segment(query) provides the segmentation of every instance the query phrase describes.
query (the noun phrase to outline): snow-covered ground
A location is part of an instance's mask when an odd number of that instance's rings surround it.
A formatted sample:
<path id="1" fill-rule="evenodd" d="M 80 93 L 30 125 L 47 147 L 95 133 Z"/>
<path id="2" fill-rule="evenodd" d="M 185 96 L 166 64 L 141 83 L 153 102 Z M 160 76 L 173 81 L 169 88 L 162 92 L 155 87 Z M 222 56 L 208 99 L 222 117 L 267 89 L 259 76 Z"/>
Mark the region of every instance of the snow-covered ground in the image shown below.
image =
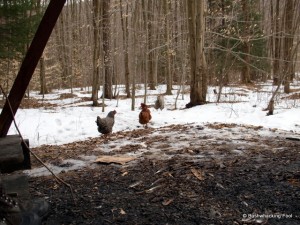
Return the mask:
<path id="1" fill-rule="evenodd" d="M 174 109 L 178 86 L 174 86 L 173 96 L 165 96 L 165 103 L 166 107 L 162 111 L 151 108 L 152 116 L 150 127 L 157 128 L 173 124 L 185 124 L 192 123 L 196 125 L 201 125 L 214 122 L 242 124 L 248 125 L 261 126 L 265 128 L 276 129 L 294 132 L 296 134 L 300 134 L 300 99 L 288 100 L 283 97 L 290 96 L 295 93 L 286 95 L 281 92 L 276 99 L 274 115 L 270 116 L 266 116 L 266 111 L 262 110 L 267 107 L 270 98 L 275 87 L 269 84 L 261 84 L 259 88 L 233 87 L 227 87 L 222 90 L 222 94 L 221 103 L 216 104 L 216 96 L 213 92 L 214 87 L 210 87 L 208 92 L 207 99 L 210 103 L 185 110 L 185 106 L 189 101 L 189 94 L 182 96 L 180 93 L 177 103 L 177 110 Z M 116 110 L 114 132 L 119 131 L 126 131 L 136 129 L 143 129 L 139 123 L 138 118 L 140 103 L 143 102 L 144 89 L 138 90 L 135 106 L 135 111 L 131 111 L 131 99 L 109 100 L 105 100 L 106 107 L 104 113 L 100 107 L 91 107 L 91 101 L 81 102 L 79 98 L 92 96 L 86 90 L 74 89 L 73 93 L 79 97 L 63 99 L 59 98 L 62 93 L 70 93 L 70 90 L 55 90 L 50 94 L 46 94 L 43 101 L 58 105 L 57 107 L 49 108 L 27 109 L 18 109 L 16 116 L 16 120 L 22 135 L 30 141 L 30 146 L 35 147 L 46 144 L 53 145 L 58 145 L 86 139 L 99 136 L 95 122 L 96 116 L 105 117 L 108 112 L 112 110 Z M 165 86 L 159 86 L 157 90 L 153 91 L 148 90 L 147 105 L 153 105 L 157 95 L 165 92 Z M 16 128 L 12 125 L 8 134 L 17 134 Z M 41 96 L 36 93 L 32 93 L 30 97 L 40 99 L 42 102 Z M 124 95 L 124 90 L 120 87 L 120 95 Z M 294 88 L 299 88 L 299 83 L 291 87 Z"/>
<path id="2" fill-rule="evenodd" d="M 140 139 L 125 136 L 119 134 L 112 138 L 106 143 L 96 144 L 93 152 L 86 154 L 79 149 L 75 152 L 76 157 L 58 157 L 62 160 L 58 163 L 50 162 L 46 165 L 56 174 L 63 171 L 74 170 L 86 167 L 95 166 L 94 162 L 100 154 L 112 152 L 126 156 L 132 156 L 137 158 L 150 157 L 162 159 L 170 157 L 170 153 L 184 153 L 180 151 L 188 146 L 216 146 L 193 156 L 195 160 L 201 160 L 204 154 L 219 160 L 224 155 L 219 155 L 217 150 L 219 145 L 223 146 L 228 145 L 231 153 L 238 156 L 246 154 L 243 150 L 248 145 L 254 145 L 258 146 L 255 140 L 265 137 L 290 136 L 300 137 L 300 104 L 299 91 L 287 95 L 282 92 L 276 97 L 274 115 L 266 116 L 267 112 L 262 110 L 267 106 L 275 87 L 269 83 L 258 85 L 254 87 L 227 87 L 222 90 L 221 101 L 217 105 L 213 89 L 219 90 L 215 87 L 209 87 L 207 98 L 208 104 L 186 109 L 185 104 L 189 103 L 189 94 L 179 95 L 177 102 L 177 109 L 175 109 L 175 102 L 179 86 L 174 86 L 173 95 L 165 96 L 165 109 L 156 111 L 153 106 L 158 94 L 165 93 L 166 86 L 159 86 L 157 90 L 153 91 L 148 90 L 147 104 L 151 106 L 152 119 L 149 127 L 158 128 L 147 135 L 148 142 L 144 142 L 144 135 Z M 38 147 L 42 145 L 60 145 L 102 136 L 98 133 L 95 121 L 97 116 L 105 117 L 110 110 L 117 110 L 113 132 L 122 131 L 133 131 L 137 133 L 139 129 L 145 131 L 138 121 L 138 115 L 140 111 L 140 103 L 144 101 L 144 90 L 138 90 L 135 105 L 135 110 L 131 112 L 131 99 L 122 98 L 118 100 L 105 100 L 106 107 L 103 113 L 101 107 L 91 107 L 92 101 L 85 101 L 92 95 L 86 90 L 73 89 L 73 98 L 62 98 L 63 94 L 70 93 L 70 90 L 55 90 L 50 94 L 45 95 L 44 99 L 34 91 L 30 96 L 41 102 L 55 104 L 54 106 L 29 109 L 18 109 L 16 116 L 16 122 L 24 138 L 29 139 L 30 147 Z M 50 175 L 46 168 L 42 167 L 26 171 L 31 176 Z M 243 126 L 223 126 L 219 129 L 211 128 L 210 123 L 238 124 Z M 173 124 L 188 125 L 191 129 L 183 131 L 171 128 Z M 13 123 L 8 134 L 18 134 Z M 294 90 L 299 89 L 299 83 L 292 86 Z M 270 148 L 263 143 L 258 148 Z M 125 95 L 124 90 L 120 88 L 120 96 Z M 55 156 L 60 153 L 52 152 Z M 62 150 L 69 147 L 62 146 Z M 255 129 L 257 125 L 261 129 Z M 122 152 L 127 149 L 131 151 Z"/>

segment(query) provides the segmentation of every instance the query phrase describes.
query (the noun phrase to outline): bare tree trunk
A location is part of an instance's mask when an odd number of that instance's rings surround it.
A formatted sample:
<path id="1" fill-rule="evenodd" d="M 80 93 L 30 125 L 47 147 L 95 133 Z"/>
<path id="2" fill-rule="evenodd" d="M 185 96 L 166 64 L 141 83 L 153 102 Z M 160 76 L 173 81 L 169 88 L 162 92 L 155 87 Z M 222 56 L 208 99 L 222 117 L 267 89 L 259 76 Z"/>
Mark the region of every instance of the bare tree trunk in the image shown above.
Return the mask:
<path id="1" fill-rule="evenodd" d="M 75 34 L 74 30 L 76 29 L 75 26 L 72 30 L 67 33 L 67 37 L 68 49 L 67 53 L 68 55 L 68 74 L 67 87 L 69 87 L 71 91 L 72 94 L 73 92 L 73 87 L 74 71 L 73 67 L 74 53 L 74 43 L 75 39 L 74 34 Z M 68 22 L 67 23 L 67 28 L 69 29 L 70 26 L 73 26 L 72 18 L 74 17 L 73 10 L 73 1 L 70 1 L 70 6 L 68 10 L 65 12 L 67 12 L 66 17 Z"/>
<path id="2" fill-rule="evenodd" d="M 103 0 L 102 3 L 102 27 L 103 31 L 102 33 L 103 37 L 102 40 L 103 44 L 104 62 L 104 74 L 105 80 L 104 97 L 110 99 L 112 99 L 113 95 L 112 94 L 112 77 L 111 68 L 110 43 L 110 18 L 109 14 L 110 0 Z"/>
<path id="3" fill-rule="evenodd" d="M 48 93 L 48 92 L 46 84 L 45 69 L 45 63 L 43 55 L 42 58 L 41 56 L 39 63 L 40 61 L 40 94 L 43 95 L 43 99 L 44 97 L 44 95 Z"/>
<path id="4" fill-rule="evenodd" d="M 148 40 L 148 62 L 147 61 L 148 69 L 148 77 L 149 89 L 152 90 L 156 90 L 155 83 L 154 68 L 154 53 L 152 50 L 154 46 L 153 41 L 153 35 L 154 35 L 153 31 L 153 27 L 152 25 L 154 17 L 153 14 L 154 13 L 153 9 L 153 2 L 152 0 L 148 0 L 147 12 L 148 24 L 147 22 Z"/>
<path id="5" fill-rule="evenodd" d="M 148 74 L 149 70 L 148 65 L 149 45 L 148 38 L 149 38 L 148 25 L 149 21 L 148 20 L 148 13 L 146 8 L 145 1 L 143 0 L 142 3 L 142 8 L 143 24 L 143 29 L 145 32 L 145 40 L 143 59 L 144 57 L 144 101 L 145 105 L 147 101 L 147 97 L 148 79 Z"/>
<path id="6" fill-rule="evenodd" d="M 244 17 L 244 25 L 243 50 L 243 54 L 244 64 L 242 68 L 241 75 L 241 81 L 243 84 L 247 84 L 251 82 L 250 79 L 250 41 L 249 43 L 250 37 L 250 30 L 249 11 L 249 5 L 248 0 L 242 0 L 242 9 Z"/>
<path id="7" fill-rule="evenodd" d="M 284 22 L 281 27 L 281 29 L 284 33 L 283 41 L 281 43 L 283 46 L 282 52 L 283 56 L 280 57 L 283 59 L 282 74 L 278 80 L 275 81 L 278 83 L 276 90 L 273 93 L 266 110 L 270 110 L 266 115 L 273 115 L 274 107 L 275 109 L 274 102 L 275 97 L 280 90 L 280 86 L 284 83 L 284 91 L 289 94 L 290 90 L 290 80 L 291 74 L 293 70 L 293 59 L 297 50 L 298 44 L 293 49 L 293 39 L 295 32 L 299 27 L 299 20 L 294 20 L 294 15 L 297 15 L 294 10 L 298 10 L 299 12 L 299 7 L 297 8 L 298 1 L 289 0 L 285 2 L 286 4 L 284 10 Z M 278 69 L 280 68 L 280 64 L 278 62 Z M 277 0 L 277 4 L 279 3 Z M 277 30 L 277 34 L 278 32 L 279 30 Z M 279 60 L 279 54 L 278 57 Z"/>
<path id="8" fill-rule="evenodd" d="M 276 90 L 274 91 L 269 102 L 268 107 L 264 110 L 268 110 L 267 116 L 268 115 L 273 115 L 275 104 L 274 105 L 274 100 L 276 96 L 279 91 L 280 87 L 282 83 L 282 80 L 280 80 L 278 85 L 277 86 Z"/>
<path id="9" fill-rule="evenodd" d="M 171 59 L 170 41 L 170 36 L 169 17 L 169 4 L 170 4 L 168 0 L 164 0 L 163 7 L 164 7 L 165 25 L 165 33 L 167 49 L 166 51 L 167 63 L 167 72 L 166 76 L 167 80 L 167 84 L 166 95 L 172 95 L 172 78 L 171 63 Z"/>
<path id="10" fill-rule="evenodd" d="M 138 56 L 136 55 L 134 55 L 134 75 L 132 79 L 132 92 L 131 101 L 132 99 L 131 104 L 131 110 L 134 111 L 135 109 L 135 102 L 136 86 L 136 82 L 137 70 L 138 64 L 137 66 Z M 136 48 L 135 46 L 134 48 Z"/>
<path id="11" fill-rule="evenodd" d="M 92 104 L 93 106 L 97 106 L 99 105 L 98 100 L 99 78 L 100 66 L 100 37 L 99 30 L 100 10 L 100 0 L 93 0 L 93 22 L 94 34 L 93 32 L 94 39 L 93 58 L 93 72 L 92 91 Z"/>
<path id="12" fill-rule="evenodd" d="M 7 60 L 6 73 L 5 80 L 6 86 L 5 84 L 5 89 L 6 93 L 8 93 L 10 84 L 9 83 L 10 77 L 9 77 L 11 66 L 11 60 Z M 4 94 L 3 96 L 3 100 L 5 98 Z"/>
<path id="13" fill-rule="evenodd" d="M 221 63 L 222 65 L 221 67 L 218 81 L 219 89 L 217 93 L 217 98 L 216 102 L 219 103 L 220 101 L 223 88 L 223 87 L 229 83 L 229 76 L 228 74 L 230 69 L 227 66 L 231 52 L 229 50 L 230 45 L 230 41 L 229 38 L 226 42 L 226 49 L 228 49 L 226 52 L 225 56 L 225 60 L 224 58 Z M 224 0 L 222 0 L 222 6 L 221 4 L 222 14 L 224 18 L 222 20 L 222 27 L 224 28 L 231 25 L 232 24 L 226 24 L 225 15 L 225 5 Z M 232 64 L 234 63 L 233 61 Z"/>
<path id="14" fill-rule="evenodd" d="M 271 76 L 274 77 L 274 70 L 273 70 L 275 51 L 275 47 L 274 49 L 275 43 L 274 35 L 276 32 L 276 28 L 275 24 L 276 24 L 274 9 L 274 5 L 273 1 L 270 1 L 270 17 L 269 15 L 270 23 L 270 33 L 271 35 L 269 39 L 268 38 L 269 46 L 269 53 L 271 60 L 270 58 L 271 69 L 270 73 L 267 78 L 267 79 L 271 79 Z"/>
<path id="15" fill-rule="evenodd" d="M 190 43 L 190 51 L 191 69 L 190 102 L 186 106 L 187 108 L 206 103 L 207 83 L 207 76 L 206 71 L 207 67 L 204 52 L 204 33 L 205 29 L 204 14 L 204 2 L 196 0 L 187 0 L 188 8 L 189 37 Z"/>
<path id="16" fill-rule="evenodd" d="M 126 3 L 126 16 L 123 15 L 122 4 L 122 0 L 120 0 L 120 9 L 121 23 L 123 39 L 124 60 L 125 68 L 125 87 L 127 98 L 130 98 L 131 94 L 130 93 L 130 78 L 129 65 L 128 40 L 128 17 L 127 19 L 128 11 L 128 3 Z"/>
<path id="17" fill-rule="evenodd" d="M 64 87 L 67 81 L 68 75 L 68 65 L 67 48 L 66 37 L 64 32 L 63 32 L 65 29 L 65 20 L 63 12 L 61 17 L 59 17 L 60 23 L 60 28 L 61 28 L 59 32 L 60 36 L 61 45 L 62 51 L 61 50 L 62 56 L 61 55 L 62 60 L 61 62 L 62 66 L 62 79 L 63 85 Z"/>
<path id="18" fill-rule="evenodd" d="M 293 22 L 294 12 L 294 0 L 287 0 L 286 3 L 284 15 L 285 19 L 285 26 L 284 47 L 284 51 L 283 49 L 284 58 L 283 56 L 284 62 L 284 73 L 286 74 L 286 78 L 284 84 L 284 92 L 286 93 L 290 93 L 290 83 L 292 79 L 293 65 L 293 56 L 292 58 L 293 52 L 293 40 L 294 42 L 293 33 L 293 28 L 294 20 Z"/>
<path id="19" fill-rule="evenodd" d="M 280 85 L 281 75 L 279 75 L 280 62 L 281 48 L 281 38 L 282 34 L 280 31 L 280 15 L 279 4 L 279 0 L 277 0 L 276 3 L 275 10 L 276 10 L 275 14 L 274 23 L 275 30 L 274 45 L 274 54 L 273 73 L 274 73 L 273 78 L 273 84 L 276 85 Z"/>
<path id="20" fill-rule="evenodd" d="M 138 55 L 139 52 L 137 51 L 138 47 L 138 34 L 140 26 L 141 15 L 140 14 L 140 2 L 138 1 L 136 1 L 134 7 L 132 15 L 131 23 L 131 27 L 135 32 L 134 31 L 132 36 L 133 40 L 133 53 L 132 51 L 134 64 L 133 66 L 134 68 L 134 73 L 132 77 L 132 83 L 131 110 L 134 111 L 135 109 L 135 105 L 136 83 L 136 79 L 138 72 L 139 67 L 138 64 L 139 64 L 138 61 L 139 60 Z"/>

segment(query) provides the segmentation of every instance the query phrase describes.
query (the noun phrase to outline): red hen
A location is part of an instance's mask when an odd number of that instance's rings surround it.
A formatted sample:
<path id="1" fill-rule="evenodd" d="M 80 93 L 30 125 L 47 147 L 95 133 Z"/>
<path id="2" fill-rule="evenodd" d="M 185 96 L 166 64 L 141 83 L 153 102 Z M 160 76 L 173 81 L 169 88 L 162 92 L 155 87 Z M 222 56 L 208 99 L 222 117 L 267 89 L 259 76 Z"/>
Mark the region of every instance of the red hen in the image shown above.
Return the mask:
<path id="1" fill-rule="evenodd" d="M 149 110 L 147 105 L 143 103 L 141 103 L 141 106 L 142 110 L 139 115 L 139 123 L 146 127 L 147 129 L 147 125 L 151 119 L 152 118 L 150 110 Z"/>

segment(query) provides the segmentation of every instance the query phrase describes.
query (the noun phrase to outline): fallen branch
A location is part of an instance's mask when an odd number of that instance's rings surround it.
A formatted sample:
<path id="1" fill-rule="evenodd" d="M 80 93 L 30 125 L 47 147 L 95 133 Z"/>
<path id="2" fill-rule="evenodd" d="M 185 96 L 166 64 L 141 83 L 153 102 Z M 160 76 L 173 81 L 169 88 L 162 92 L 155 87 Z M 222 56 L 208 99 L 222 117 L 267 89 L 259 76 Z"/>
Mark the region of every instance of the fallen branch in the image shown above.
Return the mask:
<path id="1" fill-rule="evenodd" d="M 76 203 L 73 190 L 71 185 L 67 183 L 63 180 L 57 176 L 55 174 L 38 156 L 33 152 L 31 150 L 25 141 L 20 131 L 16 122 L 15 118 L 10 102 L 6 93 L 0 83 L 0 88 L 4 96 L 5 97 L 8 104 L 10 110 L 12 114 L 14 124 L 18 132 L 22 142 L 33 156 L 51 173 L 58 181 L 62 183 L 70 189 L 72 195 L 75 205 Z"/>
<path id="2" fill-rule="evenodd" d="M 287 141 L 288 140 L 300 141 L 300 138 L 292 137 L 286 137 Z"/>

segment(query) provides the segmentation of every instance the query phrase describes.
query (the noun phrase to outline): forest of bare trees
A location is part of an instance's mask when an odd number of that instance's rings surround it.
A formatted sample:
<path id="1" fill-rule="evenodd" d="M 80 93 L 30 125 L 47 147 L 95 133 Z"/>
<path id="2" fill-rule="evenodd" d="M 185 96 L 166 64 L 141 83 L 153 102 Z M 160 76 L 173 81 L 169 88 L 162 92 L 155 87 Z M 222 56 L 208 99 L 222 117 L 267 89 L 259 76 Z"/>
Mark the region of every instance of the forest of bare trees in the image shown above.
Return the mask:
<path id="1" fill-rule="evenodd" d="M 158 84 L 166 84 L 166 95 L 171 94 L 173 84 L 184 84 L 190 86 L 190 102 L 187 107 L 206 103 L 207 85 L 215 85 L 219 87 L 217 92 L 221 93 L 224 86 L 232 83 L 249 85 L 260 81 L 273 80 L 274 85 L 283 85 L 286 93 L 290 93 L 290 84 L 295 77 L 299 62 L 298 54 L 299 48 L 300 1 L 296 0 L 209 0 L 205 1 L 188 0 L 68 0 L 55 27 L 31 82 L 29 90 L 39 90 L 41 94 L 45 94 L 56 88 L 70 88 L 81 87 L 90 92 L 93 105 L 98 105 L 101 97 L 110 99 L 123 95 L 127 97 L 134 97 L 135 91 L 139 84 L 143 84 L 151 90 L 155 89 Z M 8 92 L 16 75 L 24 53 L 29 44 L 28 40 L 23 46 L 24 51 L 14 50 L 16 54 L 0 54 L 0 77 L 2 85 Z M 47 6 L 48 1 L 32 0 L 33 6 L 25 15 L 29 17 L 43 11 Z M 8 16 L 0 13 L 0 29 L 8 24 Z M 0 6 L 3 13 L 5 8 L 14 5 L 2 0 Z M 0 51 L 12 51 L 8 44 L 1 44 Z M 1 42 L 6 42 L 11 36 L 0 34 Z M 120 86 L 125 87 L 125 94 L 119 91 Z M 18 19 L 10 15 L 10 22 Z"/>

